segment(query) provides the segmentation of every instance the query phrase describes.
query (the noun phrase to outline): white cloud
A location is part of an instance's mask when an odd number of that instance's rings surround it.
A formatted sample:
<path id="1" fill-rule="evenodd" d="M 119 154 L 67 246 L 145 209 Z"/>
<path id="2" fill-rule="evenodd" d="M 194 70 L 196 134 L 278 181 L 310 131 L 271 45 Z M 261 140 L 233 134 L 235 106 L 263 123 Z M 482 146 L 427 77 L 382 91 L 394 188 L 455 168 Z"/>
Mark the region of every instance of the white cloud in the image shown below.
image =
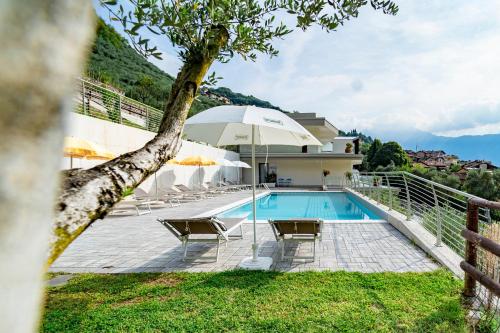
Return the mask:
<path id="1" fill-rule="evenodd" d="M 269 60 L 262 58 L 255 65 L 237 61 L 220 67 L 225 80 L 222 84 L 229 86 L 234 90 L 252 94 L 290 110 L 319 113 L 326 116 L 340 128 L 377 129 L 400 127 L 432 131 L 436 133 L 477 133 L 500 132 L 497 126 L 490 125 L 497 119 L 495 113 L 477 109 L 465 111 L 465 107 L 500 104 L 500 62 L 497 57 L 500 53 L 500 2 L 491 0 L 478 2 L 463 1 L 446 2 L 426 1 L 400 3 L 401 10 L 397 17 L 386 16 L 369 10 L 363 11 L 360 17 L 333 33 L 327 34 L 317 28 L 305 32 L 294 33 L 277 46 L 281 52 L 278 59 Z"/>
<path id="2" fill-rule="evenodd" d="M 449 135 L 466 134 L 499 133 L 500 77 L 500 1 L 494 0 L 474 1 L 464 0 L 448 1 L 421 0 L 417 1 L 398 1 L 401 10 L 396 17 L 384 15 L 368 7 L 362 11 L 360 17 L 347 23 L 336 32 L 328 34 L 315 27 L 306 32 L 296 31 L 274 45 L 280 50 L 279 57 L 270 59 L 262 55 L 255 63 L 235 59 L 228 64 L 216 64 L 214 68 L 224 79 L 220 84 L 242 93 L 256 96 L 288 110 L 315 112 L 328 117 L 337 127 L 348 129 L 355 127 L 362 130 L 409 128 Z M 174 76 L 181 64 L 167 44 L 158 46 L 164 48 L 165 61 L 155 63 Z"/>

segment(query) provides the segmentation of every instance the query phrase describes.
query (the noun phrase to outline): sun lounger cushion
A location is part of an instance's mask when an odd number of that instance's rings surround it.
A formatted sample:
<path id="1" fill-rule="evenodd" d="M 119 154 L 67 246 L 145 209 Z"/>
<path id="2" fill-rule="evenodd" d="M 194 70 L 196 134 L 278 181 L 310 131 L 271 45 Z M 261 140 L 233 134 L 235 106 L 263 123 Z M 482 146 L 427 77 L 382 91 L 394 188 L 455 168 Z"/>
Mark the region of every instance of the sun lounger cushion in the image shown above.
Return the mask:
<path id="1" fill-rule="evenodd" d="M 222 231 L 226 231 L 227 229 L 226 225 L 223 222 L 216 219 L 201 218 L 197 219 L 190 218 L 185 220 L 171 220 L 167 222 L 178 231 L 181 235 L 196 234 L 216 234 L 218 233 L 214 225 L 217 225 Z"/>
<path id="2" fill-rule="evenodd" d="M 278 220 L 270 221 L 275 227 L 278 232 L 280 236 L 287 234 L 307 234 L 316 235 L 321 232 L 321 227 L 319 219 L 295 219 L 291 220 Z"/>

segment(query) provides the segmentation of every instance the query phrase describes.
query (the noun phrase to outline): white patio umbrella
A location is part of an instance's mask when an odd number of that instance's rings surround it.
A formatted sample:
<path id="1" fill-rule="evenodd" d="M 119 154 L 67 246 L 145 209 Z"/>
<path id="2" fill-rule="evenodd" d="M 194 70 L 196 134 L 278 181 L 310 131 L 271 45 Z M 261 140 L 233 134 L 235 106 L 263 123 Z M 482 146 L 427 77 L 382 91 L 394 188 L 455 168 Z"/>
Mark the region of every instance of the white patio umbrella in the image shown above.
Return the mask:
<path id="1" fill-rule="evenodd" d="M 232 162 L 235 167 L 244 168 L 251 168 L 251 166 L 244 162 L 240 161 L 232 161 Z"/>
<path id="2" fill-rule="evenodd" d="M 226 167 L 235 167 L 235 164 L 231 161 L 224 158 L 218 158 L 216 160 L 218 164 L 218 165 Z M 219 171 L 219 183 L 221 182 L 222 178 L 222 167 Z"/>
<path id="3" fill-rule="evenodd" d="M 234 166 L 238 168 L 251 168 L 251 166 L 244 162 L 240 161 L 232 161 Z M 238 170 L 238 185 L 240 182 L 240 170 Z"/>
<path id="4" fill-rule="evenodd" d="M 253 207 L 253 257 L 245 258 L 240 264 L 240 268 L 253 269 L 269 269 L 272 263 L 272 257 L 258 257 L 258 249 L 256 228 L 255 171 L 255 145 L 290 145 L 294 146 L 315 145 L 322 145 L 311 133 L 284 113 L 277 110 L 261 108 L 253 106 L 242 106 L 226 105 L 212 108 L 199 113 L 187 120 L 184 127 L 184 133 L 190 140 L 201 141 L 216 146 L 248 144 L 252 146 L 252 185 Z"/>

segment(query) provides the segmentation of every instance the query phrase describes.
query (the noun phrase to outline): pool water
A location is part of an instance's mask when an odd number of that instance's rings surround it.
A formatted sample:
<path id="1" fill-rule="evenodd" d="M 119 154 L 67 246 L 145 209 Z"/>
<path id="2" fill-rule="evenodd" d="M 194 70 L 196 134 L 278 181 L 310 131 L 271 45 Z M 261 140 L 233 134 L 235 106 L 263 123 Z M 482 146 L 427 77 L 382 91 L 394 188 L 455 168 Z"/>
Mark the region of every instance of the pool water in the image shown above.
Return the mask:
<path id="1" fill-rule="evenodd" d="M 256 208 L 257 214 L 257 220 L 279 219 L 302 218 L 320 218 L 324 220 L 370 220 L 374 219 L 378 220 L 382 218 L 371 210 L 351 194 L 342 192 L 303 192 L 283 193 L 272 193 L 258 199 Z M 238 217 L 247 216 L 248 221 L 253 219 L 252 208 L 252 202 L 250 202 L 217 215 L 221 217 Z"/>

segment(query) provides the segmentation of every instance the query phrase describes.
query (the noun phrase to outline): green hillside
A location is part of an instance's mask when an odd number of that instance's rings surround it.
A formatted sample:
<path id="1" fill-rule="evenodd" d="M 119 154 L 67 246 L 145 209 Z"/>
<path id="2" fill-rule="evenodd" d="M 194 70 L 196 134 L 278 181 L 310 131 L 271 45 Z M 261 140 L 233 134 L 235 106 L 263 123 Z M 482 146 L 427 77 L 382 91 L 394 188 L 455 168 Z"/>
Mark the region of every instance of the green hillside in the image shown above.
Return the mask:
<path id="1" fill-rule="evenodd" d="M 125 95 L 129 97 L 161 110 L 165 109 L 164 104 L 168 97 L 174 78 L 151 63 L 138 54 L 121 35 L 99 18 L 96 30 L 96 38 L 87 65 L 86 74 L 94 79 L 113 86 L 123 91 Z M 279 107 L 258 98 L 237 93 L 226 87 L 208 89 L 213 93 L 228 98 L 234 105 L 252 105 L 284 111 Z M 190 116 L 206 109 L 223 104 L 219 101 L 200 95 L 191 107 Z M 341 131 L 340 135 L 350 135 L 361 136 L 364 142 L 371 143 L 372 139 L 355 130 L 348 132 Z"/>
<path id="2" fill-rule="evenodd" d="M 218 87 L 220 88 L 210 89 L 213 93 L 226 97 L 231 100 L 232 104 L 239 105 L 254 105 L 258 107 L 270 108 L 278 110 L 283 111 L 280 107 L 272 105 L 271 103 L 267 101 L 261 100 L 251 95 L 249 96 L 234 92 L 230 89 L 225 87 Z"/>
<path id="3" fill-rule="evenodd" d="M 128 43 L 123 37 L 101 19 L 98 19 L 96 38 L 87 66 L 86 75 L 100 81 L 111 85 L 121 90 L 129 97 L 162 110 L 171 88 L 174 78 L 140 56 Z M 215 89 L 209 89 L 214 93 L 229 98 L 232 104 L 246 104 L 277 109 L 280 108 L 257 98 L 233 92 L 227 88 L 222 87 Z M 223 104 L 220 102 L 200 95 L 193 104 L 189 114 L 192 115 L 209 108 Z"/>

